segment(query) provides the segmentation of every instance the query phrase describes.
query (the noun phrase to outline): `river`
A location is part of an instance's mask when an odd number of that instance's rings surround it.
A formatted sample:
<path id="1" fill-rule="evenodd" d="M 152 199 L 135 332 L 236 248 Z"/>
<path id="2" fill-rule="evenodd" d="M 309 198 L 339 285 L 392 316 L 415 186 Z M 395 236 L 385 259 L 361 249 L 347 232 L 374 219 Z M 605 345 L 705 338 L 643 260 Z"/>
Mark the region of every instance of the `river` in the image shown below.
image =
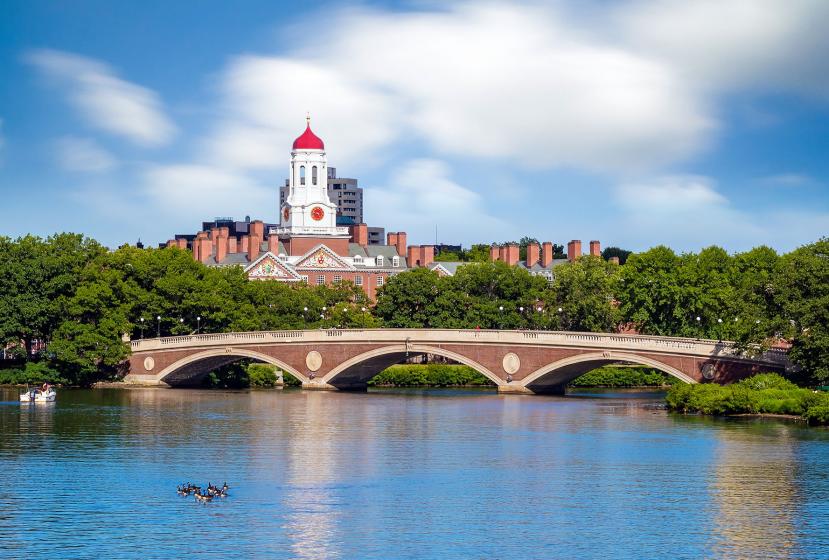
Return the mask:
<path id="1" fill-rule="evenodd" d="M 582 392 L 563 397 L 507 395 L 481 390 L 378 390 L 360 394 L 292 390 L 251 392 L 147 389 L 60 390 L 57 403 L 18 404 L 15 389 L 0 389 L 0 556 L 95 558 L 239 557 L 328 559 L 457 558 L 829 558 L 829 431 L 782 420 L 685 418 L 661 410 L 661 393 Z M 175 494 L 178 482 L 223 483 L 231 485 L 228 497 L 205 505 Z"/>

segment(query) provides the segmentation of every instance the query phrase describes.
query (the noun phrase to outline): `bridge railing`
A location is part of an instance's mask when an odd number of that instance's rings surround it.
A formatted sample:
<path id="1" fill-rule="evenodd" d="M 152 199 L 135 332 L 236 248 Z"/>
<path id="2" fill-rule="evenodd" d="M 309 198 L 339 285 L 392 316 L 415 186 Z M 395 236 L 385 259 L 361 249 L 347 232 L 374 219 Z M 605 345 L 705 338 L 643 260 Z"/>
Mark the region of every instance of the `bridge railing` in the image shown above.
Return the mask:
<path id="1" fill-rule="evenodd" d="M 264 343 L 329 342 L 386 342 L 422 344 L 461 343 L 494 343 L 575 346 L 613 350 L 645 350 L 696 355 L 748 358 L 758 361 L 779 364 L 787 363 L 787 352 L 781 349 L 771 349 L 761 353 L 747 353 L 730 342 L 696 339 L 610 333 L 592 333 L 560 331 L 429 329 L 319 329 L 313 330 L 260 331 L 202 334 L 145 339 L 130 342 L 133 352 L 191 347 Z"/>

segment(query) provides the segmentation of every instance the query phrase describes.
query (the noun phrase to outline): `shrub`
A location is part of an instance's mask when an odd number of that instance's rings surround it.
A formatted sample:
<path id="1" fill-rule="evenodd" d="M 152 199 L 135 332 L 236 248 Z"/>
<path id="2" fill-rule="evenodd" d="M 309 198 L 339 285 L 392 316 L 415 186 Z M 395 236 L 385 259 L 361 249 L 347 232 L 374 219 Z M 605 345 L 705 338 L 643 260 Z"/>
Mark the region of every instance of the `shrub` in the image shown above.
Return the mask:
<path id="1" fill-rule="evenodd" d="M 0 370 L 0 384 L 40 384 L 44 382 L 49 382 L 55 384 L 64 384 L 68 382 L 58 371 L 50 367 L 45 362 L 27 362 L 24 367 Z"/>
<path id="2" fill-rule="evenodd" d="M 247 368 L 247 374 L 250 387 L 272 387 L 276 386 L 278 378 L 276 372 L 276 368 L 273 366 L 268 364 L 252 363 Z"/>
<path id="3" fill-rule="evenodd" d="M 684 412 L 697 412 L 714 415 L 741 414 L 755 414 L 759 413 L 795 415 L 800 416 L 811 424 L 829 424 L 829 394 L 812 392 L 808 389 L 798 387 L 781 376 L 774 374 L 761 374 L 732 385 L 724 386 L 709 384 L 687 385 L 677 385 L 671 388 L 666 396 L 667 409 Z"/>
<path id="4" fill-rule="evenodd" d="M 411 364 L 393 365 L 381 372 L 368 382 L 369 386 L 425 387 L 470 386 L 487 386 L 492 384 L 486 377 L 468 366 L 453 364 L 429 364 L 425 365 Z"/>
<path id="5" fill-rule="evenodd" d="M 658 387 L 672 385 L 679 382 L 676 379 L 655 369 L 643 367 L 615 366 L 606 366 L 591 370 L 568 384 L 573 387 Z"/>

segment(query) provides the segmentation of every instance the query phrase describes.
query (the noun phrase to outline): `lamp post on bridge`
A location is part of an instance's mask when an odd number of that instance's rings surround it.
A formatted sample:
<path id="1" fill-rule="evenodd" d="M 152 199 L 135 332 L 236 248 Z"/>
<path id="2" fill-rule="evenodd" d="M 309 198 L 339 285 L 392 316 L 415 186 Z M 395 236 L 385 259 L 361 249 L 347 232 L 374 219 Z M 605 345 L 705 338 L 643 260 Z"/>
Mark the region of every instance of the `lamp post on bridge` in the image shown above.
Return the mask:
<path id="1" fill-rule="evenodd" d="M 199 316 L 197 316 L 197 329 L 196 333 L 197 335 L 200 334 L 200 325 L 201 317 Z"/>
<path id="2" fill-rule="evenodd" d="M 144 317 L 140 317 L 140 322 L 141 336 L 142 341 L 144 337 L 145 320 Z"/>
<path id="3" fill-rule="evenodd" d="M 160 327 L 161 317 L 159 314 L 157 317 L 157 338 L 160 338 Z"/>

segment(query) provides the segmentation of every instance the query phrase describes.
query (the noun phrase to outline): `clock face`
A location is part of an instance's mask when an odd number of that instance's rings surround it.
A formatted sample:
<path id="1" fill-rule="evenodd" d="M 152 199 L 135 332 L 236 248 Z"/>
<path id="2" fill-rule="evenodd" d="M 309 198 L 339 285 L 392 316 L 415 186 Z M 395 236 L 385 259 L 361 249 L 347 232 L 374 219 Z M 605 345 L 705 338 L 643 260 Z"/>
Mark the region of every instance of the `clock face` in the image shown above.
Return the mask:
<path id="1" fill-rule="evenodd" d="M 290 216 L 290 209 L 287 207 L 285 207 L 283 211 L 283 217 L 286 222 L 289 218 Z"/>
<path id="2" fill-rule="evenodd" d="M 316 221 L 318 221 L 322 220 L 325 214 L 324 209 L 318 206 L 311 209 L 311 217 Z"/>

